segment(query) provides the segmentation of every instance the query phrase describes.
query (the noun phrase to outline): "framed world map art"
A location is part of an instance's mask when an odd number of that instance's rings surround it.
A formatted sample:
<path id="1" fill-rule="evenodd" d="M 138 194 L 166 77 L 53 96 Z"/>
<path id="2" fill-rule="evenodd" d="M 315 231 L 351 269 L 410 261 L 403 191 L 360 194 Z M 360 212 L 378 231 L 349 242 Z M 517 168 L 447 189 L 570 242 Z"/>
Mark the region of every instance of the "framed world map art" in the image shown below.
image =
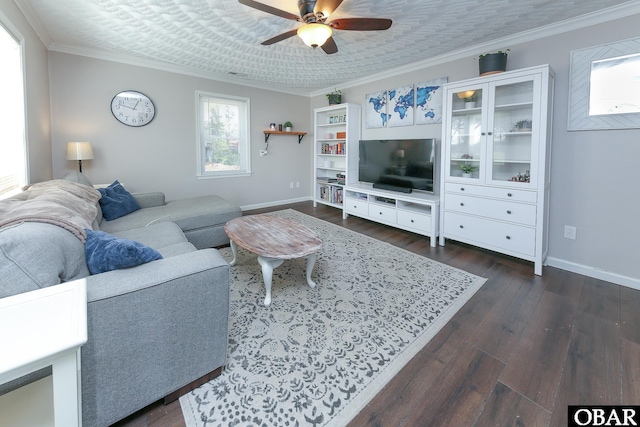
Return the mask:
<path id="1" fill-rule="evenodd" d="M 413 85 L 406 85 L 388 91 L 388 126 L 390 127 L 409 126 L 414 124 L 414 108 L 415 104 L 414 95 L 414 89 Z"/>
<path id="2" fill-rule="evenodd" d="M 424 124 L 434 124 L 441 123 L 442 119 L 442 108 L 443 102 L 442 85 L 448 82 L 448 78 L 444 77 L 437 79 L 431 80 L 416 84 L 416 94 L 415 121 L 417 125 Z"/>
<path id="3" fill-rule="evenodd" d="M 365 128 L 369 129 L 382 128 L 387 127 L 387 91 L 381 91 L 379 92 L 370 93 L 365 95 L 365 104 L 364 108 L 365 124 Z"/>

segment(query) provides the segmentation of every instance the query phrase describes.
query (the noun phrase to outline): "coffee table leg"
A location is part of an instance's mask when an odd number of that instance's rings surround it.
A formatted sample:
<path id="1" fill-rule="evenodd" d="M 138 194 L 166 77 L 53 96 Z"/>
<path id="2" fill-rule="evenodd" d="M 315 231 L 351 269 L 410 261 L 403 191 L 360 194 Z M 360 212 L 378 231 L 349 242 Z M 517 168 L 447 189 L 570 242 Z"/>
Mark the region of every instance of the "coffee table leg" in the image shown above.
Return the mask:
<path id="1" fill-rule="evenodd" d="M 264 306 L 269 306 L 271 302 L 271 290 L 273 269 L 277 268 L 279 266 L 283 263 L 283 260 L 279 259 L 258 256 L 258 263 L 261 265 L 266 294 L 264 302 Z"/>
<path id="2" fill-rule="evenodd" d="M 316 283 L 311 280 L 311 274 L 315 264 L 317 257 L 315 253 L 309 255 L 307 259 L 306 270 L 306 275 L 308 286 L 315 289 Z"/>
<path id="3" fill-rule="evenodd" d="M 235 266 L 237 259 L 237 255 L 238 249 L 236 243 L 232 240 L 230 240 L 230 244 L 233 255 L 233 259 L 230 263 L 229 265 L 231 266 Z"/>

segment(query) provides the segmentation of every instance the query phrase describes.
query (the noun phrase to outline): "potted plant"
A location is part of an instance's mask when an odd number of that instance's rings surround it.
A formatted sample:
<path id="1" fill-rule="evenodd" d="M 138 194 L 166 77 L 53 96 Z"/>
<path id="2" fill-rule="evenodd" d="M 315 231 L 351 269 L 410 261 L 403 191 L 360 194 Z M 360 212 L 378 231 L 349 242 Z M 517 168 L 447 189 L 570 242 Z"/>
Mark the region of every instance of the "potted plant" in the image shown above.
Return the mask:
<path id="1" fill-rule="evenodd" d="M 285 130 L 287 132 L 291 132 L 292 130 L 293 125 L 290 121 L 286 121 L 284 124 Z"/>
<path id="2" fill-rule="evenodd" d="M 459 168 L 462 172 L 462 177 L 469 178 L 471 177 L 472 172 L 478 169 L 475 165 L 466 162 L 458 165 Z"/>
<path id="3" fill-rule="evenodd" d="M 337 89 L 330 93 L 326 94 L 327 100 L 328 98 L 329 105 L 333 105 L 340 104 L 341 102 L 341 91 Z"/>
<path id="4" fill-rule="evenodd" d="M 507 57 L 507 53 L 511 50 L 507 49 L 503 51 L 501 50 L 494 53 L 483 54 L 479 56 L 479 75 L 481 76 L 499 73 L 506 71 Z"/>
<path id="5" fill-rule="evenodd" d="M 532 120 L 530 119 L 525 119 L 518 121 L 514 126 L 515 130 L 519 132 L 530 132 L 532 129 Z"/>
<path id="6" fill-rule="evenodd" d="M 465 98 L 463 98 L 463 100 L 465 104 L 465 109 L 474 108 L 475 108 L 476 102 L 478 98 L 477 94 L 475 93 L 470 96 Z"/>

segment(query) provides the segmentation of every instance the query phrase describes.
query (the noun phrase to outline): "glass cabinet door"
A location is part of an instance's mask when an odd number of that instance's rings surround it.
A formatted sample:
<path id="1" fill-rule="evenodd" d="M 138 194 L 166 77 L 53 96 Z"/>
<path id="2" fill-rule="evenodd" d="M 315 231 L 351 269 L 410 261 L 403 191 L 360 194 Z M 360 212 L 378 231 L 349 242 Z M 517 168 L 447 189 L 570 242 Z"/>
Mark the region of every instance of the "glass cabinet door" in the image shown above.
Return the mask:
<path id="1" fill-rule="evenodd" d="M 539 125 L 539 116 L 534 107 L 534 97 L 536 81 L 529 77 L 518 79 L 514 79 L 492 85 L 493 94 L 490 105 L 489 124 L 488 128 L 491 132 L 487 142 L 488 166 L 489 170 L 485 179 L 489 181 L 507 182 L 511 185 L 528 187 L 536 181 L 535 172 L 536 167 L 535 160 L 537 154 L 533 151 L 538 132 L 535 127 Z M 537 85 L 539 91 L 539 81 Z"/>
<path id="2" fill-rule="evenodd" d="M 487 100 L 482 85 L 458 92 L 450 92 L 451 117 L 449 133 L 448 156 L 449 161 L 447 173 L 449 177 L 479 179 L 483 172 L 481 163 L 484 147 L 483 124 L 485 120 L 484 107 Z"/>

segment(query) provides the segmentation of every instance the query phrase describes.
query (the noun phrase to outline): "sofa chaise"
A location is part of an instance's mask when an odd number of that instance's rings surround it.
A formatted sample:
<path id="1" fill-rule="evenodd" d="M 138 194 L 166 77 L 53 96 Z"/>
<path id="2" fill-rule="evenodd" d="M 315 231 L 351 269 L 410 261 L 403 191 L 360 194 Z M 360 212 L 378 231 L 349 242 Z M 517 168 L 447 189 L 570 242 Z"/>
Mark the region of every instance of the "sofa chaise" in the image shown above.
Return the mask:
<path id="1" fill-rule="evenodd" d="M 229 265 L 213 247 L 229 242 L 223 232 L 224 222 L 242 214 L 239 208 L 218 197 L 209 196 L 164 203 L 163 193 L 134 195 L 141 209 L 112 221 L 103 218 L 98 204 L 93 221 L 93 229 L 105 231 L 116 238 L 137 242 L 159 253 L 163 258 L 132 267 L 91 274 L 87 264 L 85 243 L 78 236 L 61 226 L 45 222 L 22 221 L 0 228 L 0 298 L 73 280 L 85 280 L 87 287 L 88 342 L 81 349 L 82 409 L 83 426 L 108 426 L 212 372 L 225 364 L 228 337 L 229 285 Z M 0 386 L 0 394 L 50 374 L 49 368 Z M 97 192 L 83 175 L 77 173 L 64 177 L 76 187 L 83 185 L 90 192 Z"/>

